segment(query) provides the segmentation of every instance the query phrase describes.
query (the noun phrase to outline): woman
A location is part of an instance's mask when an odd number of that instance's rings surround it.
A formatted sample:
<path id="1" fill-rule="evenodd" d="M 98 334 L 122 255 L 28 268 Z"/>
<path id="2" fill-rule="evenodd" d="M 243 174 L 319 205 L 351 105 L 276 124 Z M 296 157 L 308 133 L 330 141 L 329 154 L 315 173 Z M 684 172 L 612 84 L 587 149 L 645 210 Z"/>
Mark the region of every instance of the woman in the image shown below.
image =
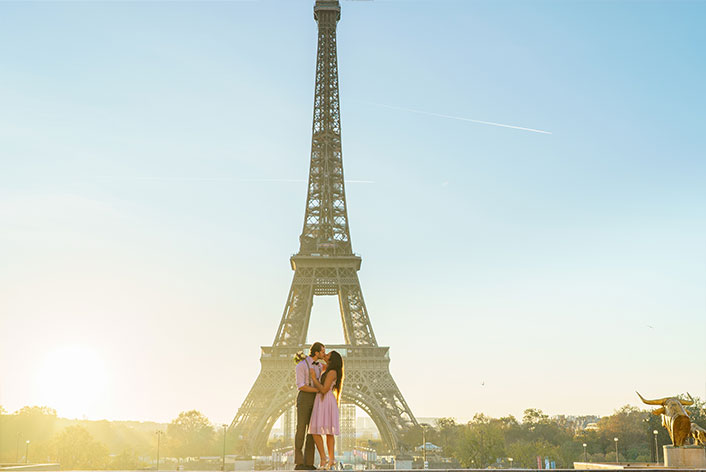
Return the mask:
<path id="1" fill-rule="evenodd" d="M 326 369 L 319 383 L 313 368 L 310 372 L 314 385 L 320 392 L 316 396 L 309 426 L 309 432 L 312 436 L 320 456 L 320 467 L 331 469 L 335 467 L 335 435 L 339 435 L 339 413 L 338 406 L 340 401 L 341 391 L 344 376 L 343 361 L 338 351 L 331 351 L 328 356 Z M 326 437 L 326 441 L 329 457 L 327 462 L 323 441 L 324 434 Z"/>

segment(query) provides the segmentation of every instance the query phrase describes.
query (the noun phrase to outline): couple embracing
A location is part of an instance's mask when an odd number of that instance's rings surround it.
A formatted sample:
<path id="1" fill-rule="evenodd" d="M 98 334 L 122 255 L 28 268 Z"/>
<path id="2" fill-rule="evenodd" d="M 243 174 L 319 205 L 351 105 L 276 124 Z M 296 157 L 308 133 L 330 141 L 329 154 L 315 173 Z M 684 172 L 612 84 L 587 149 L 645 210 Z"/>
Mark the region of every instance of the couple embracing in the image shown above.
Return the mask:
<path id="1" fill-rule="evenodd" d="M 297 418 L 295 441 L 295 470 L 317 470 L 314 464 L 314 444 L 320 455 L 320 469 L 335 469 L 335 436 L 339 434 L 339 405 L 344 375 L 342 356 L 334 350 L 327 354 L 324 345 L 316 341 L 311 347 L 308 357 L 301 352 L 295 355 L 295 369 L 298 394 L 296 402 Z M 324 435 L 328 452 L 328 459 L 324 447 Z"/>

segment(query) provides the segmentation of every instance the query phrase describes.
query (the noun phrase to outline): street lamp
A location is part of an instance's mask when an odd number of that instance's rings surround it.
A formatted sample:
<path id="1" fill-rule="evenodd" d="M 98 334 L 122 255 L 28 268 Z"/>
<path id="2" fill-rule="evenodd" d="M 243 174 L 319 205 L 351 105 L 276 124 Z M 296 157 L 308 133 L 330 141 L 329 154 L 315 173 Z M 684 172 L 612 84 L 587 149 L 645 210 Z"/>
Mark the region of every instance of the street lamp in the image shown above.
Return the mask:
<path id="1" fill-rule="evenodd" d="M 427 452 L 426 433 L 426 429 L 429 425 L 425 423 L 424 423 L 420 425 L 422 427 L 423 437 L 423 468 L 427 470 Z"/>
<path id="2" fill-rule="evenodd" d="M 222 462 L 222 466 L 221 470 L 225 472 L 225 460 L 226 442 L 227 424 L 222 424 L 223 428 L 223 449 Z"/>
<path id="3" fill-rule="evenodd" d="M 508 457 L 508 459 L 510 463 L 510 469 L 514 468 L 513 467 L 513 460 L 515 460 L 511 457 Z"/>
<path id="4" fill-rule="evenodd" d="M 29 463 L 28 462 L 28 450 L 30 442 L 30 440 L 26 440 L 26 449 L 25 460 L 25 464 Z"/>
<path id="5" fill-rule="evenodd" d="M 616 463 L 620 462 L 619 461 L 618 456 L 618 441 L 619 441 L 618 437 L 614 437 L 615 446 L 616 458 Z"/>
<path id="6" fill-rule="evenodd" d="M 585 443 L 583 443 L 584 457 L 584 462 L 588 462 L 587 459 L 587 444 Z"/>
<path id="7" fill-rule="evenodd" d="M 654 439 L 655 443 L 655 460 L 658 464 L 659 462 L 659 458 L 658 439 L 658 430 L 653 430 Z"/>
<path id="8" fill-rule="evenodd" d="M 157 461 L 156 468 L 157 472 L 159 470 L 160 456 L 160 442 L 161 437 L 164 433 L 160 430 L 158 430 L 157 432 L 156 430 L 157 440 Z"/>

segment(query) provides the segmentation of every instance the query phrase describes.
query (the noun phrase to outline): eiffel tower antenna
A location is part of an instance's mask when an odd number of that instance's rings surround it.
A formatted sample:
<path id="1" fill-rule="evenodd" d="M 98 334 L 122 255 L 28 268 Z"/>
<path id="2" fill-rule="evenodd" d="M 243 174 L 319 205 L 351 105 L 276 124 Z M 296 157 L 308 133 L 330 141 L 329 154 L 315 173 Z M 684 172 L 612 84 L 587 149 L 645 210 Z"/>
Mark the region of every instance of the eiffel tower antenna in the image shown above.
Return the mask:
<path id="1" fill-rule="evenodd" d="M 263 450 L 275 421 L 295 402 L 297 391 L 295 387 L 293 354 L 305 348 L 313 301 L 316 296 L 338 295 L 345 345 L 327 345 L 327 350 L 338 349 L 346 362 L 346 380 L 342 394 L 342 402 L 357 405 L 372 418 L 390 451 L 400 450 L 402 433 L 418 424 L 389 371 L 389 348 L 378 346 L 370 321 L 357 274 L 361 266 L 361 258 L 352 251 L 346 203 L 342 156 L 336 29 L 341 16 L 339 0 L 315 0 L 314 17 L 318 25 L 318 38 L 311 157 L 304 222 L 298 252 L 290 260 L 294 275 L 280 324 L 272 346 L 261 347 L 261 372 L 230 426 L 235 437 L 245 442 L 250 453 Z"/>

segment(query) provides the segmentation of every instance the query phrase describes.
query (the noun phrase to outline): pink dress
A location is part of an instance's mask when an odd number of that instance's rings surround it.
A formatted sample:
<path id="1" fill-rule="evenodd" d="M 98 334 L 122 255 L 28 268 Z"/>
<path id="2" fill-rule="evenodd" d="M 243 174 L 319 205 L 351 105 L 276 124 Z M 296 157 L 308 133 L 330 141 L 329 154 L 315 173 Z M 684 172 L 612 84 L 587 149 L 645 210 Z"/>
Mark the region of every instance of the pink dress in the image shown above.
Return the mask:
<path id="1" fill-rule="evenodd" d="M 339 411 L 337 402 L 332 389 L 325 394 L 318 393 L 316 396 L 311 416 L 309 427 L 309 434 L 324 435 L 339 435 Z M 336 372 L 332 371 L 326 374 L 336 376 Z M 335 384 L 335 376 L 333 382 Z"/>

